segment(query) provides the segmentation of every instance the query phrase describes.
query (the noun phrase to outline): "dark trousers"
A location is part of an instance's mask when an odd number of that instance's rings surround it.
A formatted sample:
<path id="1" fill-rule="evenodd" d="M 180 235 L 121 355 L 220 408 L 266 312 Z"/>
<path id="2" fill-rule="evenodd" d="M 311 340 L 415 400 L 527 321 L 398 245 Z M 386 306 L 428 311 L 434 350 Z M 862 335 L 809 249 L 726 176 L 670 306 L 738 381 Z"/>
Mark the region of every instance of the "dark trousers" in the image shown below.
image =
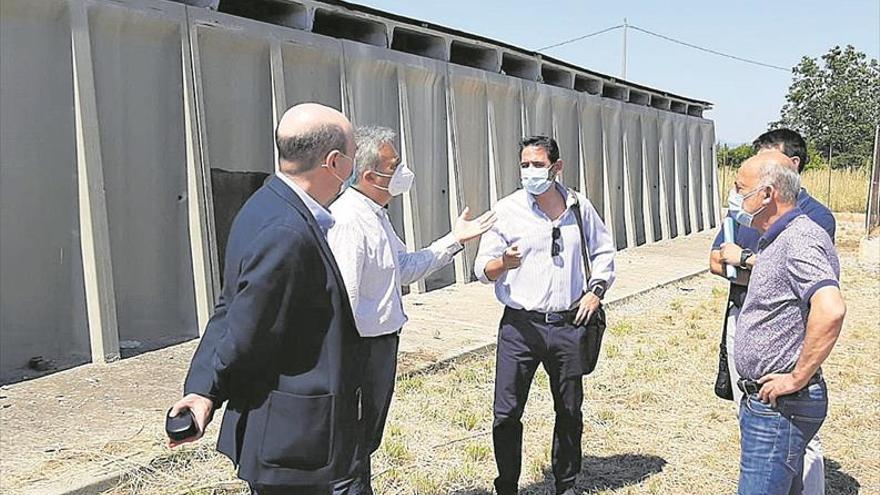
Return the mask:
<path id="1" fill-rule="evenodd" d="M 256 485 L 250 484 L 251 494 L 254 495 L 330 495 L 330 487 L 326 486 L 287 486 L 265 485 Z"/>
<path id="2" fill-rule="evenodd" d="M 560 493 L 573 486 L 581 467 L 582 412 L 583 392 L 581 375 L 566 376 L 563 370 L 572 367 L 570 360 L 579 359 L 578 348 L 579 328 L 567 322 L 554 323 L 534 322 L 515 310 L 506 307 L 499 329 L 496 366 L 493 436 L 495 457 L 499 475 L 494 481 L 498 495 L 516 494 L 521 468 L 523 427 L 521 421 L 529 390 L 538 365 L 542 364 L 549 377 L 549 384 L 554 402 L 555 420 L 552 449 L 552 468 L 556 483 L 556 492 Z"/>
<path id="3" fill-rule="evenodd" d="M 362 410 L 366 442 L 363 449 L 356 454 L 360 457 L 358 467 L 351 477 L 334 483 L 333 495 L 372 495 L 370 457 L 380 446 L 395 384 L 399 338 L 398 333 L 376 337 L 366 337 L 362 339 L 363 343 L 362 349 L 365 354 L 362 391 Z"/>

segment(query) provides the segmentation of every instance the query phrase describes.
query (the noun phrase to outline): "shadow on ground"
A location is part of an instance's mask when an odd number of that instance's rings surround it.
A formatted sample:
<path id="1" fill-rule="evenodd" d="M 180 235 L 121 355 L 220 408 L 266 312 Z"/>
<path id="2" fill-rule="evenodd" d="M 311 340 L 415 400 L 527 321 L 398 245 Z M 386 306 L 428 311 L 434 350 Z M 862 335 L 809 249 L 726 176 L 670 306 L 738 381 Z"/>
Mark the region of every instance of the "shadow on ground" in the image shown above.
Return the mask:
<path id="1" fill-rule="evenodd" d="M 651 455 L 631 454 L 620 454 L 605 457 L 585 456 L 583 459 L 581 472 L 576 483 L 577 494 L 595 494 L 602 490 L 613 490 L 640 483 L 651 476 L 662 471 L 667 462 L 663 458 Z M 554 479 L 551 471 L 547 469 L 544 473 L 544 480 L 520 488 L 520 494 L 554 494 Z M 453 492 L 453 495 L 490 495 L 492 491 L 465 489 Z"/>
<path id="2" fill-rule="evenodd" d="M 854 477 L 841 470 L 841 464 L 833 459 L 825 458 L 824 462 L 825 468 L 826 490 L 826 495 L 855 495 L 859 494 L 861 486 L 859 482 Z"/>

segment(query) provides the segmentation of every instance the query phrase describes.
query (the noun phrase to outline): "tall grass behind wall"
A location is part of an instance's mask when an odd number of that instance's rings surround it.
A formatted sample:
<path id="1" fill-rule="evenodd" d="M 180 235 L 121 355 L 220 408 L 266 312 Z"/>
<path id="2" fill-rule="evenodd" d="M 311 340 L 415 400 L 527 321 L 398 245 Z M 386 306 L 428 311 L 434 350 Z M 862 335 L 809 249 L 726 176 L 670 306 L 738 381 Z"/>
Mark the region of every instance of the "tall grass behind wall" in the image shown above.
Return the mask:
<path id="1" fill-rule="evenodd" d="M 803 172 L 801 176 L 802 186 L 815 198 L 829 207 L 833 212 L 843 212 L 864 213 L 866 209 L 869 181 L 869 172 L 866 167 L 855 169 L 832 169 L 829 175 L 829 169 L 812 169 Z M 738 168 L 731 167 L 718 167 L 718 175 L 720 200 L 722 207 L 726 207 L 727 196 L 729 191 L 733 186 Z"/>

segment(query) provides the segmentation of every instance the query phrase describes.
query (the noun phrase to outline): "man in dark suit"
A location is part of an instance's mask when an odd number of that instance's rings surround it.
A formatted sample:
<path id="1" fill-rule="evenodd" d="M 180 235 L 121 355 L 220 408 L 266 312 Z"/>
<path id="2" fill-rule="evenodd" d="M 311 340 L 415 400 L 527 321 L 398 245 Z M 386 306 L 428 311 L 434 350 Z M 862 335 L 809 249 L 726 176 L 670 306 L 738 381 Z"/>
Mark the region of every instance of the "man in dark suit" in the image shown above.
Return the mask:
<path id="1" fill-rule="evenodd" d="M 170 442 L 172 447 L 201 437 L 216 408 L 228 401 L 219 436 L 218 449 L 238 466 L 238 476 L 247 481 L 256 495 L 329 494 L 329 483 L 352 472 L 355 452 L 362 440 L 359 373 L 360 342 L 340 273 L 325 239 L 334 219 L 326 208 L 352 173 L 355 150 L 352 125 L 339 111 L 316 104 L 302 104 L 287 110 L 276 129 L 280 171 L 244 204 L 233 223 L 226 248 L 224 289 L 192 361 L 185 385 L 185 396 L 172 407 L 171 416 L 189 408 L 195 418 L 199 434 L 180 442 Z"/>

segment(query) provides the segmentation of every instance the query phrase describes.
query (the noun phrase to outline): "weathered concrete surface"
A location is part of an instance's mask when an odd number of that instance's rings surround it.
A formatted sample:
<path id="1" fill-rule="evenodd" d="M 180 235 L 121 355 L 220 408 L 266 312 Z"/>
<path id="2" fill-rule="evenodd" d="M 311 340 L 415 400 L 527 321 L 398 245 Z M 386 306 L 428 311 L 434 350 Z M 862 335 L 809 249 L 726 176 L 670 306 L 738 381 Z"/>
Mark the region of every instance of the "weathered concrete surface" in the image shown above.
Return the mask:
<path id="1" fill-rule="evenodd" d="M 106 365 L 87 365 L 29 381 L 0 387 L 0 492 L 22 494 L 97 493 L 106 488 L 122 473 L 138 469 L 153 469 L 148 463 L 165 452 L 163 445 L 163 414 L 180 393 L 181 386 L 196 340 Z M 400 374 L 435 366 L 458 355 L 493 345 L 502 308 L 495 299 L 491 286 L 473 284 L 453 286 L 423 294 L 411 294 L 404 299 L 410 319 L 402 334 Z M 702 234 L 631 249 L 619 253 L 617 260 L 618 281 L 609 293 L 609 318 L 614 319 L 614 301 L 705 271 L 712 234 Z M 216 419 L 203 442 L 214 442 L 218 428 Z"/>

